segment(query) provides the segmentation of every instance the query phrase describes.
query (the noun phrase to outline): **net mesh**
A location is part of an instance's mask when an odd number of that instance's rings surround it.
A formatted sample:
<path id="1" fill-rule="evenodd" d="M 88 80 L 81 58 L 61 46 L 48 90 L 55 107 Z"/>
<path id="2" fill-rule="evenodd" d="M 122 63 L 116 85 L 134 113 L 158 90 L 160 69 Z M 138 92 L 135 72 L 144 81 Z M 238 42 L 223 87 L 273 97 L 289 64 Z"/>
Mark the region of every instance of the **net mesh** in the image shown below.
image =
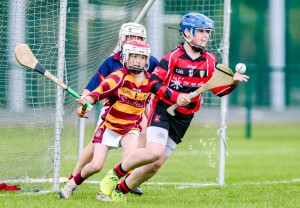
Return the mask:
<path id="1" fill-rule="evenodd" d="M 44 178 L 52 174 L 53 167 L 56 112 L 56 96 L 57 86 L 50 80 L 31 70 L 20 66 L 16 61 L 13 54 L 14 47 L 19 43 L 27 43 L 41 64 L 53 74 L 57 76 L 58 56 L 58 43 L 60 31 L 60 0 L 35 0 L 31 1 L 15 0 L 0 0 L 1 11 L 0 16 L 0 34 L 1 38 L 0 59 L 0 180 L 24 178 Z M 80 94 L 87 83 L 101 64 L 111 53 L 117 45 L 118 33 L 121 25 L 126 22 L 134 21 L 140 13 L 147 0 L 128 0 L 124 1 L 112 0 L 67 0 L 66 21 L 64 83 Z M 153 54 L 158 59 L 183 41 L 178 30 L 169 28 L 179 28 L 180 17 L 189 12 L 198 12 L 206 15 L 215 21 L 215 31 L 212 36 L 212 41 L 207 49 L 216 55 L 221 64 L 222 58 L 218 50 L 222 41 L 223 29 L 223 13 L 224 3 L 220 0 L 161 0 L 156 1 L 141 23 L 147 27 L 148 41 L 153 50 Z M 195 117 L 193 124 L 197 127 L 187 133 L 182 146 L 178 147 L 167 166 L 174 164 L 177 159 L 185 160 L 190 168 L 198 171 L 187 181 L 215 181 L 217 174 L 216 166 L 218 154 L 218 127 L 220 123 L 219 113 L 220 107 L 220 99 L 207 92 L 203 97 L 202 109 Z M 62 129 L 61 152 L 62 159 L 77 141 L 77 117 L 75 113 L 77 105 L 72 96 L 68 94 L 64 94 L 63 124 Z M 161 172 L 153 181 L 174 181 L 180 178 L 167 178 L 163 168 Z M 87 125 L 94 126 L 97 119 L 99 110 L 95 109 L 91 114 Z M 179 168 L 179 176 L 186 173 L 183 168 Z"/>

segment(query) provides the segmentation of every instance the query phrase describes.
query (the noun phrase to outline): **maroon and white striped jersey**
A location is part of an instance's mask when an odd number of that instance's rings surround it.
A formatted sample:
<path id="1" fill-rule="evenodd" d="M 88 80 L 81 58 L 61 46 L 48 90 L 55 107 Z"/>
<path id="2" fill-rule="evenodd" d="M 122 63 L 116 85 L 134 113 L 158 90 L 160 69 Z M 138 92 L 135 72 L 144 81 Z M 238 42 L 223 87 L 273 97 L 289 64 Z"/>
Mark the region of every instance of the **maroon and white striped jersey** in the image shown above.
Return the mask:
<path id="1" fill-rule="evenodd" d="M 145 71 L 145 79 L 142 83 L 137 83 L 135 79 L 130 73 L 126 67 L 124 67 L 107 76 L 102 82 L 95 90 L 91 92 L 90 96 L 94 97 L 96 101 L 107 98 L 106 102 L 103 104 L 107 107 L 104 114 L 102 115 L 103 123 L 99 127 L 100 129 L 103 125 L 117 133 L 123 135 L 127 133 L 131 130 L 141 130 L 140 124 L 142 119 L 142 115 L 145 110 L 146 106 L 149 102 L 151 94 L 147 85 L 149 80 L 150 74 Z"/>

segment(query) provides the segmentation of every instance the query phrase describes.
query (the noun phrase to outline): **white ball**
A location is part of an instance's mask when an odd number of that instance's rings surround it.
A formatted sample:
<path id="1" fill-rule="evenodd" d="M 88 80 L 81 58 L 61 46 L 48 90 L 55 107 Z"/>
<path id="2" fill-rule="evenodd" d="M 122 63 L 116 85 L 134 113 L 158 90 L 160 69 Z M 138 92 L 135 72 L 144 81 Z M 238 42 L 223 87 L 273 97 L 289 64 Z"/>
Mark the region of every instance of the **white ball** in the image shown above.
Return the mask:
<path id="1" fill-rule="evenodd" d="M 246 65 L 243 63 L 238 63 L 235 67 L 236 72 L 240 73 L 241 74 L 245 73 L 246 71 Z"/>

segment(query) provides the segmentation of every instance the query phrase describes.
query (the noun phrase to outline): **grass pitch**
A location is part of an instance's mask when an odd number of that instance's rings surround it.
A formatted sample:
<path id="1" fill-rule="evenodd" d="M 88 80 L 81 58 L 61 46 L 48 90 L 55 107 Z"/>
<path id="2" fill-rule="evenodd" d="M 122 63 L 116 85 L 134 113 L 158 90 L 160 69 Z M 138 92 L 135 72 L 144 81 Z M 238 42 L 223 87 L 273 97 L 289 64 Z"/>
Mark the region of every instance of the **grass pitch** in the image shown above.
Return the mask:
<path id="1" fill-rule="evenodd" d="M 210 174 L 209 169 L 202 168 L 202 162 L 201 151 L 197 151 L 198 139 L 192 134 L 188 134 L 178 149 L 188 154 L 176 154 L 177 149 L 174 154 L 155 178 L 142 186 L 145 194 L 141 197 L 127 194 L 127 204 L 108 204 L 97 201 L 95 197 L 98 191 L 98 184 L 83 183 L 75 193 L 70 200 L 63 200 L 59 198 L 57 193 L 42 194 L 18 192 L 0 192 L 0 207 L 111 207 L 137 207 L 141 208 L 152 207 L 161 207 L 165 208 L 172 207 L 226 207 L 230 208 L 235 207 L 243 208 L 254 207 L 300 207 L 300 155 L 299 151 L 300 143 L 300 131 L 299 124 L 253 125 L 252 139 L 245 139 L 245 127 L 229 125 L 227 134 L 228 138 L 225 177 L 226 186 L 197 186 L 204 181 L 214 181 L 216 168 Z M 76 160 L 76 146 L 61 163 L 62 168 L 61 175 L 67 177 L 74 167 Z M 112 152 L 107 165 L 102 172 L 94 176 L 89 180 L 100 180 L 108 169 L 118 162 L 120 156 L 118 152 Z M 21 187 L 28 187 L 34 185 L 39 185 L 46 189 L 51 190 L 51 183 L 41 184 L 21 184 Z M 204 169 L 208 172 L 202 174 L 200 169 Z M 193 127 L 190 132 L 196 131 L 197 127 Z M 166 184 L 158 185 L 160 181 L 166 182 Z M 179 182 L 176 185 L 170 182 Z M 203 158 L 208 158 L 205 153 Z M 186 185 L 194 183 L 194 185 Z"/>

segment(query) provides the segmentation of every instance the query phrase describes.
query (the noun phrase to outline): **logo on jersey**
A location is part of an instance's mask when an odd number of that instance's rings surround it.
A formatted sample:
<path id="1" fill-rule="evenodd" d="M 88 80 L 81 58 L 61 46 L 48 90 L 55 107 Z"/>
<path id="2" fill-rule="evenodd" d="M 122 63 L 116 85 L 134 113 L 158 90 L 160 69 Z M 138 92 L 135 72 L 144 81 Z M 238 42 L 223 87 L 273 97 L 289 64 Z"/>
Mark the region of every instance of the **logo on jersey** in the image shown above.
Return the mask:
<path id="1" fill-rule="evenodd" d="M 127 89 L 125 87 L 122 91 L 123 93 L 130 96 L 131 94 L 129 90 L 125 90 Z"/>
<path id="2" fill-rule="evenodd" d="M 177 89 L 182 88 L 181 79 L 180 77 L 176 77 L 178 78 L 173 78 L 171 82 L 170 87 L 172 87 L 174 89 L 179 90 Z"/>
<path id="3" fill-rule="evenodd" d="M 177 74 L 181 74 L 182 76 L 184 73 L 185 72 L 181 69 L 176 68 L 175 71 Z"/>
<path id="4" fill-rule="evenodd" d="M 156 114 L 153 121 L 156 122 L 160 122 L 161 120 L 161 115 Z"/>
<path id="5" fill-rule="evenodd" d="M 202 78 L 206 76 L 206 70 L 200 70 L 199 74 L 200 72 L 200 77 Z"/>
<path id="6" fill-rule="evenodd" d="M 192 70 L 191 68 L 189 71 L 189 77 L 192 77 L 194 72 L 193 68 Z"/>

